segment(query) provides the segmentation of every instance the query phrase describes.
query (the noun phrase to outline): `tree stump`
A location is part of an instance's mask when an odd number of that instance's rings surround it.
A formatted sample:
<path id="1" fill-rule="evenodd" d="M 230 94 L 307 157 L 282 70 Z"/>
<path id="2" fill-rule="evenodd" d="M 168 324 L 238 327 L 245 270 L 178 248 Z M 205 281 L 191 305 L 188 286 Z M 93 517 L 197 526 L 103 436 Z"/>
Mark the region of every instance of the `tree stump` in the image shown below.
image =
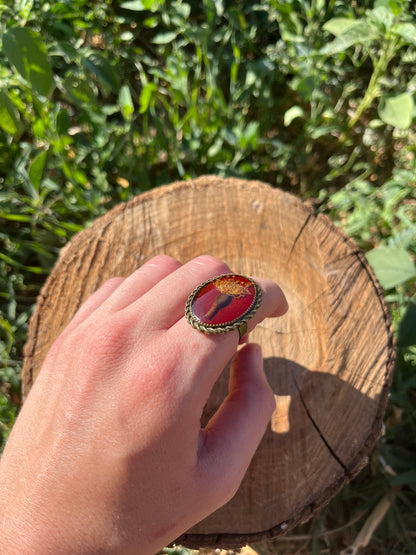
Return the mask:
<path id="1" fill-rule="evenodd" d="M 50 346 L 84 300 L 108 278 L 127 275 L 156 254 L 165 253 L 185 262 L 200 254 L 209 253 L 225 261 L 237 273 L 270 278 L 278 282 L 286 294 L 290 307 L 288 314 L 279 319 L 268 319 L 256 328 L 250 338 L 262 345 L 267 376 L 276 396 L 276 410 L 240 488 L 232 500 L 177 540 L 190 547 L 237 546 L 281 535 L 323 507 L 366 464 L 366 457 L 380 435 L 394 363 L 394 351 L 390 317 L 379 286 L 362 252 L 323 215 L 316 216 L 310 208 L 295 197 L 260 182 L 206 176 L 193 181 L 179 182 L 144 193 L 128 203 L 117 206 L 76 236 L 65 248 L 41 292 L 30 324 L 23 373 L 23 394 L 27 395 Z M 205 409 L 204 420 L 213 415 L 228 390 L 226 369 L 215 387 Z"/>

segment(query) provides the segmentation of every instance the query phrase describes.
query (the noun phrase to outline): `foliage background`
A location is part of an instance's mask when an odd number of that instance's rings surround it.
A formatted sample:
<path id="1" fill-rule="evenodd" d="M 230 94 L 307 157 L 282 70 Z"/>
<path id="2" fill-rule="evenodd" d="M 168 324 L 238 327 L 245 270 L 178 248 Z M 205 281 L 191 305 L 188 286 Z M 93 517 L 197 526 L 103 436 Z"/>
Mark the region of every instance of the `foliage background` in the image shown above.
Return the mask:
<path id="1" fill-rule="evenodd" d="M 114 205 L 160 184 L 210 173 L 260 179 L 297 194 L 328 215 L 363 247 L 383 286 L 392 311 L 398 347 L 398 359 L 386 421 L 386 432 L 374 451 L 369 465 L 319 516 L 294 533 L 292 542 L 253 546 L 257 553 L 337 552 L 357 544 L 358 533 L 365 522 L 368 530 L 366 553 L 416 553 L 416 460 L 413 448 L 416 431 L 416 311 L 415 278 L 416 233 L 415 156 L 416 20 L 413 2 L 394 0 L 351 2 L 340 0 L 269 0 L 260 2 L 217 0 L 56 1 L 0 0 L 0 444 L 5 442 L 20 406 L 20 371 L 28 321 L 38 293 L 61 248 L 76 233 Z M 382 527 L 374 510 L 387 506 Z"/>

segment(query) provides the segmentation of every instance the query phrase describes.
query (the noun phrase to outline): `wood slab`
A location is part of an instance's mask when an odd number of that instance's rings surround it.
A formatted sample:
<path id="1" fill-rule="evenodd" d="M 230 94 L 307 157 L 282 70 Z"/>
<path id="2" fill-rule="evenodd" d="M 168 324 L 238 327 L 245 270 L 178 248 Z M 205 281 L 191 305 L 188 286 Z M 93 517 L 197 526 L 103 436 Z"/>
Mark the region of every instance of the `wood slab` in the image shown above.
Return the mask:
<path id="1" fill-rule="evenodd" d="M 262 344 L 267 375 L 276 397 L 276 411 L 239 490 L 230 502 L 190 530 L 177 540 L 190 547 L 214 547 L 237 546 L 283 534 L 324 506 L 365 465 L 367 456 L 380 434 L 394 363 L 394 348 L 390 316 L 377 281 L 360 249 L 323 215 L 317 215 L 297 198 L 261 182 L 205 176 L 192 181 L 180 182 L 153 190 L 113 209 L 75 237 L 63 250 L 39 297 L 29 328 L 23 372 L 23 394 L 27 395 L 38 373 L 49 347 L 85 299 L 107 279 L 114 276 L 126 276 L 156 254 L 169 254 L 184 263 L 198 255 L 208 253 L 223 259 L 233 271 L 247 275 L 267 277 L 278 282 L 286 294 L 290 307 L 288 314 L 280 319 L 266 320 L 252 333 L 252 340 Z M 205 411 L 204 420 L 214 413 L 227 392 L 227 370 L 215 386 Z"/>

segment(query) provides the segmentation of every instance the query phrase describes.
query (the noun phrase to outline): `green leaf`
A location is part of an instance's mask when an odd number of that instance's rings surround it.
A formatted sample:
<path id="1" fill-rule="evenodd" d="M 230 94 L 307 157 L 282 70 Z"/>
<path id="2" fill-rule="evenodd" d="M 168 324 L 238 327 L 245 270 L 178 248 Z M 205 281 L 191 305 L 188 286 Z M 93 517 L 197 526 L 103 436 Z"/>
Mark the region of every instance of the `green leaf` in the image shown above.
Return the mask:
<path id="1" fill-rule="evenodd" d="M 95 92 L 91 86 L 84 76 L 78 76 L 71 72 L 69 72 L 65 77 L 62 83 L 66 93 L 71 99 L 71 100 L 77 104 L 86 104 L 95 105 L 97 101 Z"/>
<path id="2" fill-rule="evenodd" d="M 67 134 L 69 128 L 71 123 L 70 116 L 67 109 L 63 108 L 61 108 L 58 113 L 56 117 L 56 129 L 58 133 L 62 136 Z"/>
<path id="3" fill-rule="evenodd" d="M 167 31 L 169 32 L 160 33 L 155 36 L 152 42 L 155 44 L 166 44 L 170 43 L 177 37 L 178 33 L 178 31 Z"/>
<path id="4" fill-rule="evenodd" d="M 49 51 L 51 55 L 60 56 L 72 62 L 78 61 L 79 55 L 79 50 L 74 46 L 68 42 L 60 41 L 52 47 Z"/>
<path id="5" fill-rule="evenodd" d="M 408 347 L 416 344 L 416 300 L 410 300 L 405 312 L 400 322 L 398 332 L 398 346 L 403 347 Z"/>
<path id="6" fill-rule="evenodd" d="M 303 27 L 302 23 L 295 10 L 290 9 L 280 14 L 280 18 L 279 26 L 281 35 L 283 40 L 287 41 L 298 40 L 303 34 Z"/>
<path id="7" fill-rule="evenodd" d="M 0 259 L 14 267 L 25 270 L 37 274 L 42 274 L 43 270 L 39 267 L 33 266 L 27 266 L 12 258 L 7 255 L 0 252 Z"/>
<path id="8" fill-rule="evenodd" d="M 307 101 L 311 100 L 312 95 L 316 89 L 316 81 L 313 75 L 307 75 L 298 79 L 297 78 L 293 79 L 292 87 L 301 97 Z"/>
<path id="9" fill-rule="evenodd" d="M 404 41 L 408 44 L 416 45 L 416 25 L 411 23 L 402 23 L 397 25 L 394 29 L 395 34 L 401 36 Z"/>
<path id="10" fill-rule="evenodd" d="M 395 1 L 396 0 L 376 0 L 374 3 L 374 8 L 376 9 L 380 7 L 385 7 L 391 11 L 395 16 L 399 15 L 402 11 L 403 10 L 403 6 Z"/>
<path id="11" fill-rule="evenodd" d="M 12 221 L 27 222 L 31 222 L 32 220 L 32 216 L 27 215 L 15 214 L 11 214 L 0 210 L 0 217 L 7 220 Z"/>
<path id="12" fill-rule="evenodd" d="M 376 35 L 374 31 L 370 25 L 362 21 L 358 21 L 355 25 L 349 27 L 333 41 L 325 46 L 320 50 L 322 54 L 332 55 L 345 52 L 350 46 L 371 41 Z"/>
<path id="13" fill-rule="evenodd" d="M 155 11 L 159 8 L 159 6 L 164 4 L 164 0 L 132 0 L 121 3 L 120 7 L 132 11 L 148 11 L 146 10 Z"/>
<path id="14" fill-rule="evenodd" d="M 95 74 L 100 83 L 106 88 L 107 88 L 114 92 L 118 91 L 120 86 L 119 77 L 109 60 L 99 53 L 92 53 L 89 57 L 84 59 L 84 63 L 88 70 Z"/>
<path id="15" fill-rule="evenodd" d="M 322 27 L 326 31 L 338 37 L 343 33 L 357 25 L 361 25 L 363 21 L 349 18 L 338 17 L 340 18 L 334 18 L 327 21 Z"/>
<path id="16" fill-rule="evenodd" d="M 25 21 L 27 20 L 30 14 L 33 7 L 34 1 L 35 0 L 21 0 L 19 7 L 19 16 Z"/>
<path id="17" fill-rule="evenodd" d="M 121 87 L 119 94 L 118 101 L 122 115 L 125 121 L 130 121 L 131 117 L 134 112 L 134 107 L 129 87 L 125 85 Z"/>
<path id="18" fill-rule="evenodd" d="M 377 28 L 384 35 L 388 29 L 392 27 L 394 23 L 394 15 L 390 8 L 383 6 L 379 6 L 368 12 L 368 18 Z"/>
<path id="19" fill-rule="evenodd" d="M 130 10 L 133 11 L 143 11 L 147 8 L 144 7 L 144 3 L 140 0 L 130 0 L 132 1 L 128 1 L 121 3 L 120 7 L 124 9 Z"/>
<path id="20" fill-rule="evenodd" d="M 47 156 L 47 151 L 45 150 L 35 157 L 30 167 L 29 172 L 29 178 L 34 188 L 38 191 L 40 186 L 41 181 L 46 160 Z"/>
<path id="21" fill-rule="evenodd" d="M 408 93 L 403 93 L 395 96 L 382 97 L 379 104 L 378 113 L 381 119 L 387 124 L 403 129 L 407 129 L 411 126 L 414 110 L 414 102 L 412 96 Z"/>
<path id="22" fill-rule="evenodd" d="M 53 73 L 40 35 L 29 29 L 15 27 L 8 30 L 3 39 L 3 50 L 9 62 L 32 87 L 38 93 L 44 96 L 48 96 L 54 85 Z"/>
<path id="23" fill-rule="evenodd" d="M 140 95 L 140 113 L 145 113 L 148 109 L 151 102 L 153 93 L 157 90 L 157 86 L 153 83 L 147 83 L 143 88 Z"/>
<path id="24" fill-rule="evenodd" d="M 32 127 L 32 131 L 35 137 L 39 138 L 40 139 L 44 139 L 46 130 L 45 123 L 42 119 L 38 118 L 33 121 Z"/>
<path id="25" fill-rule="evenodd" d="M 21 131 L 22 127 L 18 110 L 12 102 L 4 91 L 0 91 L 0 127 L 7 133 L 12 135 L 16 134 Z"/>
<path id="26" fill-rule="evenodd" d="M 284 124 L 286 127 L 290 125 L 294 119 L 304 116 L 304 112 L 302 108 L 299 106 L 293 106 L 287 110 L 284 115 Z"/>
<path id="27" fill-rule="evenodd" d="M 257 145 L 258 136 L 259 124 L 258 122 L 249 122 L 247 126 L 243 129 L 239 130 L 239 144 L 242 149 L 245 149 L 250 146 L 255 149 Z"/>
<path id="28" fill-rule="evenodd" d="M 366 255 L 368 261 L 372 267 L 380 283 L 384 289 L 389 289 L 404 283 L 409 280 L 416 277 L 416 267 L 411 257 L 406 250 L 400 248 L 383 246 L 369 251 Z"/>

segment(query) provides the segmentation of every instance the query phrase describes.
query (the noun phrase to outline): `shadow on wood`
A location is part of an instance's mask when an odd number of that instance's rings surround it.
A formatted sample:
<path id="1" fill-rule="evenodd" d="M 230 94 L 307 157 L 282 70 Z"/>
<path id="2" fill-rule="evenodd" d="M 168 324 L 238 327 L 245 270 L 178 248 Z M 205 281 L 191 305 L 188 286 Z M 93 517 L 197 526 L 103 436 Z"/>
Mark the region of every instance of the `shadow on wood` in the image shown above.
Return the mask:
<path id="1" fill-rule="evenodd" d="M 230 502 L 187 532 L 179 541 L 191 547 L 236 546 L 281 535 L 325 505 L 363 466 L 380 433 L 394 362 L 394 352 L 390 318 L 379 286 L 361 251 L 324 216 L 316 215 L 297 198 L 260 182 L 220 178 L 212 176 L 155 189 L 117 207 L 75 237 L 63 250 L 60 258 L 41 292 L 29 329 L 23 374 L 23 394 L 27 395 L 50 346 L 83 301 L 107 279 L 117 275 L 127 275 L 155 254 L 166 253 L 184 262 L 200 254 L 208 253 L 223 259 L 234 272 L 273 279 L 282 286 L 291 308 L 284 318 L 263 321 L 252 334 L 252 340 L 262 344 L 268 377 L 276 396 L 275 414 L 237 494 Z M 228 375 L 224 372 L 214 389 L 205 410 L 205 419 L 214 412 L 225 396 Z"/>
<path id="2" fill-rule="evenodd" d="M 265 370 L 276 397 L 276 412 L 239 490 L 231 503 L 227 504 L 179 539 L 179 543 L 192 547 L 218 545 L 225 546 L 257 542 L 267 538 L 275 538 L 311 516 L 337 493 L 345 483 L 354 477 L 366 463 L 366 455 L 376 438 L 370 436 L 357 452 L 357 438 L 354 431 L 361 421 L 366 421 L 376 410 L 376 400 L 362 394 L 358 390 L 336 376 L 306 368 L 286 359 L 271 357 L 265 359 Z M 227 394 L 228 368 L 215 385 L 204 413 L 203 424 L 208 421 Z M 242 532 L 240 539 L 236 531 L 241 530 L 242 521 L 245 528 L 262 532 Z M 347 408 L 343 414 L 339 414 L 340 405 Z M 352 419 L 348 407 L 354 407 Z M 218 535 L 218 530 L 228 530 Z"/>

